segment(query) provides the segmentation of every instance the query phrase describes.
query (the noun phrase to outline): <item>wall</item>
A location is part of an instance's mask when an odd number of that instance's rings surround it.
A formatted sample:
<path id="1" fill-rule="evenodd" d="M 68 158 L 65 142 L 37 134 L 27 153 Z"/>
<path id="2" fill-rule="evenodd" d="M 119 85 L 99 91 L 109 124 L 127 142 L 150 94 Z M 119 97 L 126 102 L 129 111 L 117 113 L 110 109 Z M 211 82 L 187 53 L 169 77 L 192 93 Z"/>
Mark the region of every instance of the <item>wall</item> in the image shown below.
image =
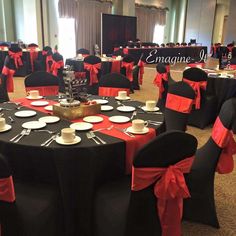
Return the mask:
<path id="1" fill-rule="evenodd" d="M 212 37 L 212 32 L 214 20 L 215 10 L 216 4 L 216 0 L 197 0 L 199 1 L 193 0 L 188 0 L 187 13 L 186 24 L 185 37 L 185 41 L 188 42 L 192 39 L 196 39 L 198 44 L 199 43 L 200 43 L 205 46 L 208 46 L 208 52 L 210 49 Z"/>

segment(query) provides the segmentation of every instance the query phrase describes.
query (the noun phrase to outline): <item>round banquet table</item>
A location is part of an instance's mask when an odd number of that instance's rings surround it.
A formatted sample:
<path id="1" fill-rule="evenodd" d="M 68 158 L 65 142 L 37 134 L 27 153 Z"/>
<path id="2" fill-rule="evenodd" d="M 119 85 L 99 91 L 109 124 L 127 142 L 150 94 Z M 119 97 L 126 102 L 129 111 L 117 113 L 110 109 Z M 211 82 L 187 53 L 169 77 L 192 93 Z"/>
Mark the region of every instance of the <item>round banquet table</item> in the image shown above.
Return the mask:
<path id="1" fill-rule="evenodd" d="M 27 99 L 20 99 L 23 106 L 20 110 L 36 110 L 36 116 L 25 118 L 19 118 L 13 115 L 16 111 L 16 105 L 12 103 L 1 103 L 0 107 L 8 108 L 12 110 L 2 110 L 6 119 L 7 123 L 12 125 L 12 129 L 6 132 L 0 132 L 0 150 L 8 159 L 12 167 L 14 179 L 18 179 L 22 181 L 28 181 L 49 183 L 59 187 L 62 199 L 64 216 L 65 235 L 79 235 L 88 236 L 92 235 L 92 225 L 93 199 L 95 191 L 100 185 L 109 180 L 125 175 L 126 167 L 126 148 L 128 145 L 122 137 L 123 133 L 120 134 L 121 138 L 116 137 L 103 132 L 96 133 L 100 137 L 105 140 L 107 144 L 98 145 L 92 140 L 87 139 L 86 135 L 86 131 L 76 131 L 76 135 L 82 138 L 79 144 L 69 146 L 57 144 L 55 141 L 48 147 L 43 147 L 39 145 L 53 135 L 45 132 L 35 132 L 32 130 L 29 136 L 25 136 L 17 143 L 8 141 L 17 134 L 21 132 L 23 123 L 28 121 L 37 120 L 41 117 L 45 116 L 49 112 L 41 108 L 33 107 Z M 164 118 L 162 113 L 155 114 L 142 111 L 138 106 L 143 103 L 131 100 L 124 102 L 125 104 L 135 106 L 138 113 L 135 118 L 140 118 L 146 120 L 152 120 L 159 121 L 161 125 L 155 126 L 151 125 L 147 126 L 152 129 L 156 135 L 164 131 Z M 100 112 L 105 117 L 109 117 L 115 115 L 123 115 L 131 117 L 132 112 L 123 113 L 116 110 L 118 105 L 116 100 L 112 97 L 108 98 L 109 104 L 115 108 L 113 111 Z M 48 124 L 45 129 L 60 131 L 63 128 L 68 127 L 73 122 L 62 119 L 58 123 Z M 130 142 L 135 142 L 136 139 L 142 138 L 141 135 L 135 135 L 135 138 Z M 55 103 L 52 97 L 46 100 L 51 104 Z M 15 120 L 12 124 L 7 117 L 10 116 Z"/>

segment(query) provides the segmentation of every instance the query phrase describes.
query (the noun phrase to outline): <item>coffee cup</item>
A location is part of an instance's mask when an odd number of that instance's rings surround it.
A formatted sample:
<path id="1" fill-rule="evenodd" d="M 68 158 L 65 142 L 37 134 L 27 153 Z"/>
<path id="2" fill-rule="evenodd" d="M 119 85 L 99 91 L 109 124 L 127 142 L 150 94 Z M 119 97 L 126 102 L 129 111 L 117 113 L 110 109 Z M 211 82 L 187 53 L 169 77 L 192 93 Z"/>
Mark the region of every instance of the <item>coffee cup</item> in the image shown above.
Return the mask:
<path id="1" fill-rule="evenodd" d="M 61 131 L 61 137 L 65 143 L 70 143 L 74 141 L 75 137 L 75 129 L 69 128 L 63 128 Z"/>
<path id="2" fill-rule="evenodd" d="M 153 111 L 155 109 L 156 105 L 156 101 L 154 100 L 149 100 L 147 101 L 146 102 L 146 110 L 151 111 Z"/>
<path id="3" fill-rule="evenodd" d="M 106 57 L 106 54 L 102 54 L 102 57 Z"/>
<path id="4" fill-rule="evenodd" d="M 126 99 L 127 97 L 127 91 L 119 91 L 118 94 L 118 98 L 122 99 Z"/>
<path id="5" fill-rule="evenodd" d="M 6 123 L 5 118 L 1 117 L 0 120 L 0 130 L 3 130 L 5 127 Z"/>
<path id="6" fill-rule="evenodd" d="M 134 132 L 142 132 L 144 129 L 148 124 L 149 123 L 141 119 L 134 119 L 132 122 L 132 128 Z"/>
<path id="7" fill-rule="evenodd" d="M 30 90 L 27 94 L 29 97 L 34 98 L 38 98 L 39 96 L 39 91 L 37 90 Z"/>

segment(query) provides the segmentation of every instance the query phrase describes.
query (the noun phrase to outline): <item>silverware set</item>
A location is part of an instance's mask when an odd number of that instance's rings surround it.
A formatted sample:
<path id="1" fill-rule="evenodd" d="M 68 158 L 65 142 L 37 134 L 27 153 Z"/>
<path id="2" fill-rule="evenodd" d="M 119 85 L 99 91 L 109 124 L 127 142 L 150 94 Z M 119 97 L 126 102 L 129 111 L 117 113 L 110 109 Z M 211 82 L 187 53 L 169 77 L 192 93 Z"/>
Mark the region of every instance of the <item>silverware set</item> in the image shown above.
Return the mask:
<path id="1" fill-rule="evenodd" d="M 46 132 L 50 134 L 54 134 L 58 131 L 53 131 L 44 129 L 40 130 L 41 129 L 38 130 L 34 130 L 34 132 Z"/>
<path id="2" fill-rule="evenodd" d="M 41 144 L 40 145 L 40 146 L 44 146 L 48 147 L 52 142 L 56 140 L 56 138 L 61 134 L 59 132 L 55 134 L 48 139 L 44 142 Z"/>
<path id="3" fill-rule="evenodd" d="M 10 116 L 8 116 L 9 119 L 11 123 L 14 123 L 15 120 Z"/>
<path id="4" fill-rule="evenodd" d="M 126 128 L 122 129 L 122 128 L 115 127 L 113 128 L 121 132 L 122 132 L 128 136 L 133 138 L 136 136 L 134 135 L 126 130 L 128 129 Z"/>
<path id="5" fill-rule="evenodd" d="M 24 137 L 24 136 L 28 136 L 30 134 L 31 130 L 32 129 L 24 129 L 21 131 L 22 132 L 18 134 L 11 139 L 9 140 L 12 142 L 16 143 L 20 141 L 20 139 Z"/>
<path id="6" fill-rule="evenodd" d="M 90 131 L 86 133 L 86 135 L 88 139 L 92 139 L 95 143 L 99 145 L 100 144 L 106 144 L 106 141 L 105 141 L 96 135 L 91 131 Z"/>
<path id="7" fill-rule="evenodd" d="M 157 125 L 155 126 L 162 124 L 164 122 L 150 120 L 147 120 L 148 124 L 153 125 Z"/>

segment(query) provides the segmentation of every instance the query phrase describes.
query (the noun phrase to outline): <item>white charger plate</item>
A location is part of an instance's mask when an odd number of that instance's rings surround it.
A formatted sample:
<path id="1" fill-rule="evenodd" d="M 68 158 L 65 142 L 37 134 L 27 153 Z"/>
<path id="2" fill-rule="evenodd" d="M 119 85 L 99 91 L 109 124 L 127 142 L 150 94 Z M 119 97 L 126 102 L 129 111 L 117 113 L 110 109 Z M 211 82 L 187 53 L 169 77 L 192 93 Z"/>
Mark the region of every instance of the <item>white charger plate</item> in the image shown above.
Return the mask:
<path id="1" fill-rule="evenodd" d="M 142 131 L 137 131 L 133 130 L 132 126 L 130 127 L 129 128 L 128 126 L 127 131 L 134 134 L 145 134 L 149 132 L 149 128 L 145 127 L 144 128 Z"/>
<path id="2" fill-rule="evenodd" d="M 83 121 L 91 123 L 98 123 L 103 121 L 103 118 L 99 116 L 86 116 L 88 117 L 84 117 L 83 120 Z"/>
<path id="3" fill-rule="evenodd" d="M 30 110 L 22 110 L 24 111 L 19 111 L 14 114 L 16 117 L 20 117 L 23 118 L 35 116 L 37 114 L 36 111 Z"/>
<path id="4" fill-rule="evenodd" d="M 148 107 L 144 106 L 140 108 L 144 110 L 144 111 L 151 112 L 155 112 L 160 110 L 159 107 L 156 107 L 152 110 L 147 109 L 147 108 Z"/>
<path id="5" fill-rule="evenodd" d="M 94 99 L 92 100 L 97 102 L 97 104 L 99 104 L 103 105 L 108 103 L 108 100 L 104 99 Z"/>
<path id="6" fill-rule="evenodd" d="M 115 99 L 120 100 L 129 100 L 131 98 L 128 96 L 124 97 L 126 98 L 121 98 L 117 96 L 116 95 Z"/>
<path id="7" fill-rule="evenodd" d="M 101 111 L 110 111 L 114 109 L 112 106 L 108 105 L 102 105 L 101 107 Z"/>
<path id="8" fill-rule="evenodd" d="M 59 144 L 64 145 L 73 145 L 78 143 L 81 142 L 81 138 L 79 136 L 75 136 L 74 140 L 73 141 L 73 142 L 66 143 L 68 142 L 65 143 L 61 136 L 60 135 L 59 137 L 57 137 L 55 141 Z"/>
<path id="9" fill-rule="evenodd" d="M 46 123 L 55 123 L 59 121 L 61 119 L 57 116 L 46 116 L 39 118 L 38 121 Z"/>
<path id="10" fill-rule="evenodd" d="M 93 128 L 93 125 L 91 123 L 83 122 L 78 122 L 74 123 L 70 125 L 70 128 L 74 129 L 78 131 L 82 131 L 89 130 Z"/>
<path id="11" fill-rule="evenodd" d="M 25 97 L 30 100 L 36 100 L 44 98 L 42 97 L 44 96 L 33 97 L 29 96 Z"/>
<path id="12" fill-rule="evenodd" d="M 116 108 L 118 109 L 116 110 L 123 112 L 131 112 L 135 111 L 135 107 L 129 106 L 120 106 Z"/>
<path id="13" fill-rule="evenodd" d="M 45 106 L 49 104 L 49 102 L 45 101 L 35 101 L 30 103 L 32 104 L 30 105 L 35 106 Z"/>
<path id="14" fill-rule="evenodd" d="M 45 127 L 46 125 L 46 123 L 45 122 L 35 121 L 28 121 L 30 122 L 26 122 L 22 124 L 22 127 L 26 129 L 40 129 Z"/>
<path id="15" fill-rule="evenodd" d="M 109 121 L 113 122 L 114 123 L 126 123 L 130 121 L 130 118 L 125 116 L 111 116 L 110 118 L 109 116 Z"/>
<path id="16" fill-rule="evenodd" d="M 51 105 L 49 105 L 43 108 L 48 111 L 53 111 L 53 106 Z"/>
<path id="17" fill-rule="evenodd" d="M 13 127 L 11 125 L 5 124 L 5 127 L 2 129 L 0 129 L 0 133 L 3 132 L 5 132 L 11 129 Z"/>

